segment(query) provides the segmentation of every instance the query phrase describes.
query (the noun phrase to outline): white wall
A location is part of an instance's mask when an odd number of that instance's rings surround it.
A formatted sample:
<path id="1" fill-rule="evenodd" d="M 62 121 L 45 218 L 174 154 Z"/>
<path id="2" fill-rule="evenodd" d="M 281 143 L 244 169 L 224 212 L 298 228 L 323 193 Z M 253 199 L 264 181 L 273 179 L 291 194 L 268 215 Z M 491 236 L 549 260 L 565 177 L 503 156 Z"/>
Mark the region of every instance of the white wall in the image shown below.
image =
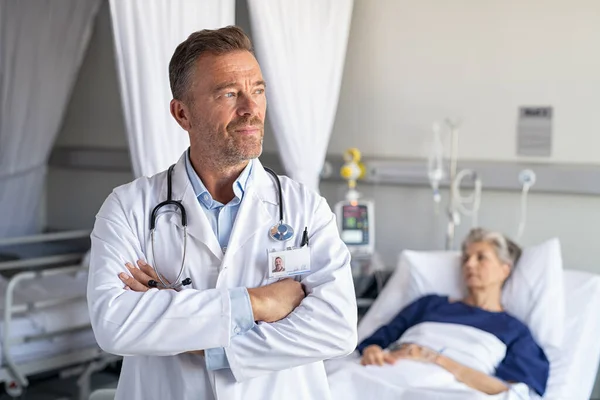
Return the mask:
<path id="1" fill-rule="evenodd" d="M 353 16 L 339 106 L 328 152 L 341 154 L 348 146 L 358 146 L 365 155 L 406 158 L 426 157 L 432 121 L 448 116 L 462 116 L 464 124 L 460 139 L 460 158 L 493 161 L 526 161 L 516 157 L 516 119 L 518 105 L 553 105 L 555 109 L 553 156 L 536 161 L 555 163 L 581 163 L 600 164 L 600 123 L 595 109 L 600 101 L 600 3 L 588 0 L 553 0 L 544 2 L 515 0 L 492 1 L 458 0 L 450 2 L 435 0 L 355 0 Z M 595 244 L 600 232 L 600 199 L 595 197 L 536 194 L 535 186 L 532 191 L 528 229 L 522 241 L 527 245 L 556 235 L 562 240 L 566 267 L 600 272 L 600 248 Z M 359 190 L 376 201 L 378 209 L 376 221 L 378 247 L 388 265 L 394 266 L 400 249 L 443 248 L 446 217 L 433 218 L 430 192 L 425 188 L 362 185 Z M 514 235 L 517 229 L 519 193 L 484 191 L 479 224 Z M 332 204 L 343 197 L 343 189 L 332 183 L 321 183 L 322 192 Z M 457 241 L 466 233 L 466 224 L 457 231 Z"/>
<path id="2" fill-rule="evenodd" d="M 437 0 L 355 0 L 346 67 L 338 111 L 329 151 L 338 153 L 350 145 L 358 146 L 368 155 L 399 157 L 425 156 L 432 121 L 447 117 L 460 117 L 463 121 L 460 149 L 460 157 L 485 160 L 515 160 L 517 108 L 523 105 L 550 105 L 554 107 L 554 147 L 552 157 L 542 161 L 600 164 L 600 120 L 596 117 L 600 98 L 600 3 L 594 0 L 498 0 L 494 1 L 464 0 L 443 1 Z"/>

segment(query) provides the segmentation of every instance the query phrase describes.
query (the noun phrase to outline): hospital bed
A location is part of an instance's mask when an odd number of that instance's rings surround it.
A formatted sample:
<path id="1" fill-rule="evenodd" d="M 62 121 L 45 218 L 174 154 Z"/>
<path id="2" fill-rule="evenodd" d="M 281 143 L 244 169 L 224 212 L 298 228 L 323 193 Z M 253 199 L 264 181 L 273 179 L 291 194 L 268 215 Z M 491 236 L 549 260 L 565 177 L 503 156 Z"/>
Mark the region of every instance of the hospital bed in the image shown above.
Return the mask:
<path id="1" fill-rule="evenodd" d="M 89 231 L 72 231 L 0 240 L 0 307 L 2 311 L 0 351 L 0 383 L 4 383 L 6 392 L 13 397 L 20 396 L 30 383 L 28 377 L 47 372 L 57 373 L 61 378 L 78 375 L 79 399 L 88 399 L 91 374 L 104 368 L 111 362 L 117 361 L 118 357 L 104 353 L 97 345 L 92 331 L 86 302 L 87 268 L 86 254 L 89 247 Z"/>
<path id="2" fill-rule="evenodd" d="M 557 400 L 588 400 L 593 388 L 600 359 L 600 341 L 598 337 L 600 330 L 600 275 L 572 270 L 565 270 L 563 276 L 565 295 L 565 335 L 562 348 L 558 350 L 547 350 L 546 352 L 551 364 L 550 375 L 544 399 Z M 359 323 L 359 341 L 363 339 L 376 328 L 388 322 L 390 311 L 398 312 L 400 307 L 400 287 L 404 287 L 402 265 L 400 263 L 382 292 Z M 326 362 L 326 368 L 331 380 L 335 374 L 350 363 L 357 363 L 359 356 L 356 352 L 345 358 Z M 446 399 L 442 395 L 439 399 Z M 536 398 L 536 396 L 526 398 Z"/>

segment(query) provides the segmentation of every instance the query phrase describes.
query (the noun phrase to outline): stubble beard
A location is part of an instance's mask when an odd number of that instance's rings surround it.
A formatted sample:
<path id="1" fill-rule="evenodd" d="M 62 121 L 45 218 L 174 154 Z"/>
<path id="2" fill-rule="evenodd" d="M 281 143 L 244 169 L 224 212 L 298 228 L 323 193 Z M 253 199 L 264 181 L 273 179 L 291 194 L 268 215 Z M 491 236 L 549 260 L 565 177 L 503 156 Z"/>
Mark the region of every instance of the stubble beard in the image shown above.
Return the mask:
<path id="1" fill-rule="evenodd" d="M 225 169 L 237 166 L 245 162 L 258 157 L 262 154 L 263 145 L 264 129 L 261 125 L 260 130 L 260 135 L 245 137 L 239 133 L 210 130 L 205 130 L 203 126 L 195 136 L 196 148 L 193 153 L 198 154 L 201 163 L 208 164 L 217 169 Z M 201 133 L 202 131 L 211 133 Z"/>

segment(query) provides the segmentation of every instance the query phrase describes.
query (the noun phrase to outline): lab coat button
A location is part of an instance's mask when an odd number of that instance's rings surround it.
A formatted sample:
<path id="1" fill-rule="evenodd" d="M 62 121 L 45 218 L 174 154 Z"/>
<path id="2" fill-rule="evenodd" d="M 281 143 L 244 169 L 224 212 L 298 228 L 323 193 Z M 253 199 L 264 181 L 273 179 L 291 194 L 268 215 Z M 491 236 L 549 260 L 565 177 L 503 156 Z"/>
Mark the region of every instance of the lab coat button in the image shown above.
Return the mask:
<path id="1" fill-rule="evenodd" d="M 240 330 L 239 326 L 237 326 L 234 328 L 234 332 L 235 334 L 239 334 L 240 332 Z"/>

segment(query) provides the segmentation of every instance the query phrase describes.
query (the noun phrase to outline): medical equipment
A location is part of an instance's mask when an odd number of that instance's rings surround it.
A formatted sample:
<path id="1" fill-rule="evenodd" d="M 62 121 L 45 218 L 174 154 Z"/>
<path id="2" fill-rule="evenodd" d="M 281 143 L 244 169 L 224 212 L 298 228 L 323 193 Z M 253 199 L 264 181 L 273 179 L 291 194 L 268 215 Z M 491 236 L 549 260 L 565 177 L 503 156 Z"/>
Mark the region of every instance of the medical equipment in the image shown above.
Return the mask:
<path id="1" fill-rule="evenodd" d="M 361 152 L 356 148 L 350 148 L 345 151 L 343 158 L 345 162 L 340 170 L 340 174 L 348 183 L 348 191 L 346 195 L 346 201 L 352 201 L 356 200 L 360 197 L 360 193 L 356 191 L 356 181 L 365 176 L 365 169 L 364 165 L 361 161 Z"/>
<path id="2" fill-rule="evenodd" d="M 338 202 L 335 206 L 335 213 L 337 217 L 341 238 L 346 244 L 353 255 L 362 255 L 369 256 L 374 253 L 374 202 L 366 200 L 359 200 L 360 194 L 356 189 L 356 181 L 365 174 L 365 168 L 360 161 L 361 155 L 359 150 L 355 148 L 350 148 L 345 152 L 344 157 L 345 163 L 340 170 L 340 174 L 348 183 L 348 189 L 344 201 Z"/>
<path id="3" fill-rule="evenodd" d="M 478 174 L 472 170 L 463 170 L 458 173 L 458 154 L 459 132 L 460 121 L 446 118 L 444 122 L 450 133 L 450 140 L 451 144 L 450 155 L 449 181 L 450 185 L 450 197 L 447 210 L 448 220 L 445 249 L 449 250 L 453 248 L 456 227 L 461 223 L 461 214 L 472 217 L 472 226 L 477 226 L 478 220 L 478 214 L 481 202 L 481 197 L 482 183 Z M 441 123 L 433 123 L 434 138 L 434 142 L 428 162 L 428 176 L 434 192 L 434 201 L 437 205 L 441 201 L 441 197 L 439 193 L 439 185 L 445 175 L 443 167 L 443 149 L 441 135 Z M 462 181 L 465 177 L 471 177 L 474 185 L 474 192 L 469 196 L 462 196 L 460 189 Z M 471 207 L 467 208 L 468 203 Z"/>
<path id="4" fill-rule="evenodd" d="M 433 191 L 434 209 L 435 213 L 439 214 L 441 198 L 441 195 L 439 190 L 441 181 L 445 178 L 444 163 L 444 152 L 441 134 L 441 125 L 437 122 L 432 125 L 433 135 L 433 141 L 428 159 L 428 178 Z"/>
<path id="5" fill-rule="evenodd" d="M 521 200 L 520 217 L 519 225 L 516 237 L 516 240 L 520 240 L 524 233 L 526 225 L 527 213 L 527 200 L 529 189 L 535 184 L 536 180 L 536 176 L 535 172 L 529 169 L 525 169 L 520 172 L 518 178 L 522 186 Z"/>
<path id="6" fill-rule="evenodd" d="M 190 278 L 187 278 L 180 282 L 180 279 L 184 270 L 187 242 L 187 216 L 185 208 L 181 202 L 182 201 L 172 199 L 172 173 L 175 165 L 171 165 L 168 170 L 167 175 L 167 200 L 158 204 L 152 211 L 150 223 L 151 239 L 151 245 L 153 260 L 153 265 L 159 279 L 161 281 L 160 284 L 154 280 L 148 280 L 148 286 L 156 288 L 156 287 L 172 289 L 177 289 L 182 286 L 189 285 L 192 283 Z M 183 252 L 182 261 L 178 275 L 174 283 L 170 283 L 165 280 L 160 272 L 155 253 L 154 237 L 156 229 L 156 224 L 158 211 L 164 206 L 168 206 L 169 205 L 175 206 L 180 211 L 181 219 L 181 223 L 183 230 Z"/>
<path id="7" fill-rule="evenodd" d="M 481 198 L 482 184 L 481 180 L 476 172 L 468 169 L 464 169 L 459 172 L 451 183 L 451 195 L 453 196 L 455 209 L 452 214 L 456 225 L 460 225 L 460 214 L 461 214 L 471 217 L 472 221 L 472 227 L 478 227 L 478 214 L 481 202 Z M 472 194 L 468 196 L 462 196 L 460 189 L 462 180 L 467 177 L 471 177 L 474 184 L 474 189 Z M 466 206 L 470 204 L 470 209 Z"/>
<path id="8" fill-rule="evenodd" d="M 171 165 L 167 172 L 167 200 L 160 203 L 152 210 L 150 223 L 151 239 L 151 245 L 153 260 L 153 266 L 160 281 L 148 280 L 148 286 L 156 288 L 178 289 L 179 287 L 190 285 L 193 281 L 188 277 L 181 281 L 180 280 L 185 267 L 185 263 L 187 244 L 187 213 L 181 201 L 172 199 L 172 175 L 175 165 Z M 163 206 L 174 206 L 179 210 L 181 217 L 181 223 L 183 230 L 183 253 L 181 265 L 175 283 L 170 283 L 165 280 L 160 272 L 155 253 L 154 238 L 158 213 Z M 269 229 L 269 234 L 274 240 L 281 241 L 286 241 L 292 238 L 294 234 L 294 229 L 283 221 L 283 204 L 281 183 L 276 173 L 272 170 L 265 167 L 265 171 L 275 178 L 277 186 L 279 205 L 279 222 Z"/>
<path id="9" fill-rule="evenodd" d="M 85 241 L 89 250 L 89 231 L 70 231 L 0 240 L 0 250 L 4 253 L 9 252 L 19 256 L 12 260 L 0 262 L 0 307 L 2 311 L 0 353 L 0 383 L 4 383 L 7 394 L 13 397 L 19 397 L 29 386 L 29 376 L 52 372 L 58 373 L 61 378 L 78 375 L 79 400 L 87 400 L 89 396 L 91 373 L 104 369 L 109 364 L 121 358 L 104 352 L 98 346 L 90 326 L 86 300 L 87 272 L 87 263 L 81 241 Z"/>
<path id="10" fill-rule="evenodd" d="M 374 201 L 360 199 L 361 195 L 356 189 L 356 181 L 365 175 L 366 170 L 364 165 L 361 161 L 361 152 L 356 148 L 349 148 L 343 156 L 345 162 L 340 171 L 340 176 L 348 182 L 348 189 L 345 195 L 345 200 L 338 202 L 334 208 L 341 237 L 352 255 L 351 268 L 357 301 L 359 309 L 367 308 L 374 300 L 369 298 L 362 298 L 375 280 L 377 288 L 377 294 L 383 286 L 383 282 L 379 272 L 384 270 L 383 262 L 375 250 L 375 228 Z"/>
<path id="11" fill-rule="evenodd" d="M 282 241 L 286 241 L 292 238 L 294 234 L 294 229 L 289 225 L 283 222 L 284 221 L 283 202 L 281 184 L 280 180 L 276 173 L 272 170 L 270 168 L 264 167 L 265 171 L 269 173 L 274 179 L 277 185 L 279 206 L 279 222 L 272 227 L 269 232 L 271 237 L 275 240 Z"/>

